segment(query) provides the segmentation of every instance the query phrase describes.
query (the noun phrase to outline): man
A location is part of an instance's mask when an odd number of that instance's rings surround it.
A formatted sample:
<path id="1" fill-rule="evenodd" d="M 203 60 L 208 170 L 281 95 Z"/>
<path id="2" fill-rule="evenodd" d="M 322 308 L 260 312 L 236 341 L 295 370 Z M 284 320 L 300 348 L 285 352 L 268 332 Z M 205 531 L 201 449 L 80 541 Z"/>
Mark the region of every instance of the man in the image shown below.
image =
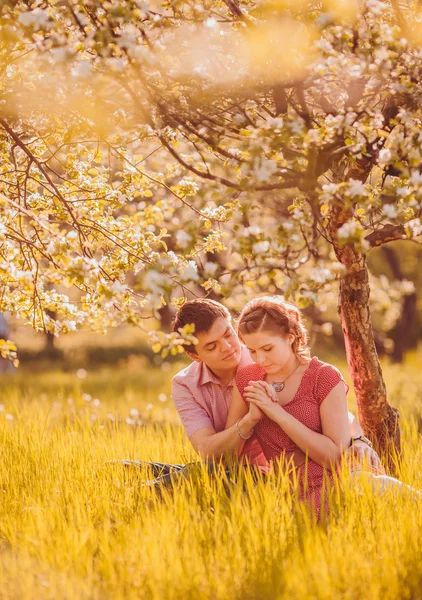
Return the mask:
<path id="1" fill-rule="evenodd" d="M 172 383 L 172 396 L 175 406 L 190 442 L 201 458 L 206 461 L 217 461 L 226 453 L 234 454 L 241 448 L 241 459 L 266 472 L 269 466 L 257 441 L 252 439 L 248 440 L 241 446 L 244 440 L 250 436 L 255 422 L 251 414 L 252 406 L 248 414 L 237 424 L 225 429 L 235 377 L 237 369 L 253 362 L 247 350 L 240 342 L 233 328 L 229 311 L 220 303 L 207 299 L 197 299 L 185 303 L 177 313 L 173 325 L 175 331 L 187 324 L 193 323 L 198 344 L 186 347 L 186 352 L 193 362 L 174 377 Z M 372 449 L 357 420 L 349 412 L 351 429 L 352 451 L 366 458 L 372 464 L 379 466 L 379 458 Z M 158 478 L 154 483 L 172 481 L 172 471 L 182 471 L 187 469 L 182 465 L 164 465 L 160 463 L 152 463 L 153 472 Z"/>

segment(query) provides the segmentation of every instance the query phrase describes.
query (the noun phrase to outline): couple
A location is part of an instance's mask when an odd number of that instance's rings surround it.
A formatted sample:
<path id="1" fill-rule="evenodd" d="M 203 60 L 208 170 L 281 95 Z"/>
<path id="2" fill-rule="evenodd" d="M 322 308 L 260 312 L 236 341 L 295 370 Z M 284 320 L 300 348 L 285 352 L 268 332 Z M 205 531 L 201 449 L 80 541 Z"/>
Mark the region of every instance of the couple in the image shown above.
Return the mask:
<path id="1" fill-rule="evenodd" d="M 376 487 L 402 486 L 400 482 L 386 476 L 377 456 L 356 420 L 347 411 L 346 395 L 348 387 L 337 368 L 310 357 L 306 333 L 299 309 L 278 297 L 261 297 L 250 301 L 242 311 L 238 323 L 238 336 L 233 328 L 228 310 L 220 303 L 207 299 L 197 299 L 185 303 L 177 313 L 173 326 L 175 331 L 193 322 L 198 343 L 185 349 L 193 363 L 175 376 L 172 383 L 172 397 L 183 425 L 193 447 L 205 461 L 217 461 L 226 454 L 238 454 L 241 459 L 267 473 L 273 460 L 280 459 L 295 468 L 301 498 L 311 502 L 319 514 L 324 480 L 334 481 L 331 472 L 340 463 L 343 451 L 356 456 L 354 469 L 359 472 L 366 456 L 366 476 L 379 480 Z M 187 472 L 188 466 L 151 463 L 157 477 L 153 483 L 172 483 L 177 471 Z"/>

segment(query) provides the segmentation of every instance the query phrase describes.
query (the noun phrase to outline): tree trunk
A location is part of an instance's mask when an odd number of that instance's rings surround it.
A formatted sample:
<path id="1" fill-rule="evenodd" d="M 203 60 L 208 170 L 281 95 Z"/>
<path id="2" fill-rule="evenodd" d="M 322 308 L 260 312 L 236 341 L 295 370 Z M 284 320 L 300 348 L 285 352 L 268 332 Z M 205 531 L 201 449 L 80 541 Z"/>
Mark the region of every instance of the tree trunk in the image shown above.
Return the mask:
<path id="1" fill-rule="evenodd" d="M 351 245 L 340 246 L 336 233 L 346 215 L 340 209 L 334 212 L 330 226 L 334 248 L 337 258 L 344 266 L 346 270 L 340 281 L 339 300 L 339 311 L 345 342 L 347 360 L 357 400 L 359 420 L 366 435 L 372 440 L 377 451 L 386 457 L 391 468 L 391 451 L 393 447 L 399 454 L 400 450 L 400 432 L 398 411 L 389 405 L 384 381 L 375 345 L 369 307 L 370 290 L 367 266 L 365 255 L 359 252 Z"/>
<path id="2" fill-rule="evenodd" d="M 57 354 L 57 350 L 55 344 L 55 335 L 49 332 L 45 332 L 45 337 L 46 335 L 44 351 L 47 357 L 54 358 Z M 55 320 L 57 316 L 56 312 L 46 309 L 45 312 L 49 317 Z"/>

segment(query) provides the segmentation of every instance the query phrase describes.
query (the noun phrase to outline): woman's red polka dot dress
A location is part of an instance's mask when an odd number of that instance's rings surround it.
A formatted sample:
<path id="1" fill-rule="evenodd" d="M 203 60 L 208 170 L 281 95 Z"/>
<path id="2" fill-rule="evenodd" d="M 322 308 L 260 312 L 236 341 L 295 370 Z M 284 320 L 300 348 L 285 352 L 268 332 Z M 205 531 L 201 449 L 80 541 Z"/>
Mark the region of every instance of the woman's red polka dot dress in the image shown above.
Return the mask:
<path id="1" fill-rule="evenodd" d="M 320 414 L 320 406 L 329 393 L 341 380 L 344 384 L 347 392 L 348 387 L 338 369 L 313 357 L 302 377 L 301 383 L 294 397 L 287 403 L 283 405 L 284 410 L 315 432 L 322 433 L 322 428 Z M 279 426 L 264 415 L 260 422 L 255 427 L 254 434 L 258 440 L 268 461 L 276 459 L 282 455 L 288 458 L 298 447 Z M 311 502 L 319 515 L 321 502 L 321 493 L 325 480 L 334 481 L 331 472 L 325 470 L 312 459 L 308 459 L 307 464 L 296 469 L 296 473 L 299 483 L 300 497 Z M 246 403 L 245 390 L 250 381 L 265 380 L 266 371 L 254 363 L 239 370 L 236 376 L 236 385 Z"/>

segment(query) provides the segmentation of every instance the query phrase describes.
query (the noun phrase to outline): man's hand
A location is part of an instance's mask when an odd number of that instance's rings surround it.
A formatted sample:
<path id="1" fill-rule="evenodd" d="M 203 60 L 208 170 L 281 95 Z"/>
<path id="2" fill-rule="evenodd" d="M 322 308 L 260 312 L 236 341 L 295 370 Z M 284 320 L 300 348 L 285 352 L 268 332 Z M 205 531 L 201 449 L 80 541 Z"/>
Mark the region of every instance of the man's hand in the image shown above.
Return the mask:
<path id="1" fill-rule="evenodd" d="M 362 465 L 366 464 L 373 469 L 382 473 L 385 472 L 378 455 L 368 444 L 361 440 L 356 440 L 348 450 L 349 455 L 355 457 Z"/>
<path id="2" fill-rule="evenodd" d="M 261 420 L 264 415 L 264 414 L 260 408 L 251 402 L 249 404 L 248 418 L 250 421 L 254 426 Z"/>

